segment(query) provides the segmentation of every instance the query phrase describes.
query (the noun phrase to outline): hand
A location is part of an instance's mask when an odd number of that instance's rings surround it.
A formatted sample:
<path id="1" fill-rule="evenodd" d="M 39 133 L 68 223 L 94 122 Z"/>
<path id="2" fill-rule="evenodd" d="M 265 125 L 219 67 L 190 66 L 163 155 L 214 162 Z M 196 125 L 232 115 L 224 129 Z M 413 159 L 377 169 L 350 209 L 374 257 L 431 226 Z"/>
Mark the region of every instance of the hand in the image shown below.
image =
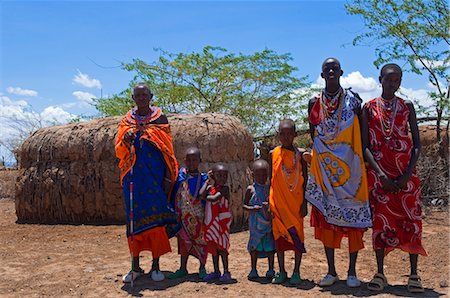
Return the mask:
<path id="1" fill-rule="evenodd" d="M 259 210 L 263 208 L 262 207 L 261 205 L 253 205 L 253 209 L 255 210 Z"/>
<path id="2" fill-rule="evenodd" d="M 302 155 L 303 160 L 307 163 L 310 164 L 312 159 L 312 155 L 311 153 L 306 151 L 306 153 L 305 151 Z"/>
<path id="3" fill-rule="evenodd" d="M 211 169 L 209 172 L 208 170 L 207 176 L 208 174 L 208 179 L 206 181 L 207 185 L 214 185 L 215 183 L 214 178 L 214 174 L 213 176 Z"/>
<path id="4" fill-rule="evenodd" d="M 404 189 L 406 186 L 410 178 L 410 176 L 406 174 L 399 176 L 394 182 L 400 190 Z"/>
<path id="5" fill-rule="evenodd" d="M 382 184 L 382 189 L 388 192 L 394 192 L 396 193 L 400 191 L 401 190 L 395 182 L 389 178 L 388 178 L 385 174 L 380 176 L 380 180 Z"/>
<path id="6" fill-rule="evenodd" d="M 133 142 L 136 137 L 136 134 L 131 130 L 130 130 L 126 133 L 125 134 L 123 138 L 123 142 L 127 145 L 129 146 Z"/>

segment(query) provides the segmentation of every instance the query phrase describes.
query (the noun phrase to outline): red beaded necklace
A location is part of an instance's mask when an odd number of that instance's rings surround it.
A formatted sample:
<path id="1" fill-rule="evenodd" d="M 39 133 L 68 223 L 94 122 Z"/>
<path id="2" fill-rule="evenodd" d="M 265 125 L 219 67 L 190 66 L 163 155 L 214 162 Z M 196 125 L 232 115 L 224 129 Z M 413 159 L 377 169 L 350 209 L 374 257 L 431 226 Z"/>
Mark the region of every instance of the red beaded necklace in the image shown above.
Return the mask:
<path id="1" fill-rule="evenodd" d="M 382 97 L 377 98 L 376 103 L 376 111 L 379 116 L 381 129 L 383 136 L 387 139 L 391 139 L 393 132 L 395 123 L 395 119 L 398 109 L 398 101 L 395 95 L 394 98 L 390 100 L 383 99 Z"/>

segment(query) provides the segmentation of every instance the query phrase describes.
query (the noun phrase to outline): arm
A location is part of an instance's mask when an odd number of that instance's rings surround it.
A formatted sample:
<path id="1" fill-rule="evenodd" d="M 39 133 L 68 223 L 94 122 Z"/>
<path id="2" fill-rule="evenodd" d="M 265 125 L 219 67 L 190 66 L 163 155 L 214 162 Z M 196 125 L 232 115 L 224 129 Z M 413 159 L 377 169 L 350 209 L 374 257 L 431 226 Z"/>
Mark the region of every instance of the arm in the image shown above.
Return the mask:
<path id="1" fill-rule="evenodd" d="M 421 147 L 418 127 L 417 124 L 416 115 L 414 107 L 411 101 L 405 101 L 406 105 L 410 111 L 408 120 L 411 131 L 413 144 L 413 148 L 411 152 L 411 156 L 406 172 L 395 180 L 396 185 L 401 189 L 405 187 L 411 176 L 418 160 L 420 153 Z"/>
<path id="2" fill-rule="evenodd" d="M 315 130 L 315 126 L 309 121 L 308 120 L 309 125 L 309 129 L 311 140 L 315 139 L 314 138 Z M 308 118 L 311 112 L 312 108 L 314 105 L 316 101 L 316 98 L 312 98 L 309 100 L 308 107 Z"/>
<path id="3" fill-rule="evenodd" d="M 261 206 L 253 206 L 249 205 L 249 202 L 254 192 L 253 186 L 251 185 L 247 188 L 244 199 L 244 204 L 243 206 L 244 210 L 251 212 L 251 211 L 255 211 L 262 208 Z"/>
<path id="4" fill-rule="evenodd" d="M 363 152 L 365 160 L 369 163 L 370 167 L 375 171 L 380 180 L 382 184 L 382 188 L 386 191 L 395 192 L 399 190 L 398 188 L 392 180 L 388 178 L 386 174 L 384 173 L 375 160 L 371 151 L 370 152 L 369 139 L 368 114 L 367 109 L 363 108 L 361 115 L 361 132 L 362 138 Z"/>
<path id="5" fill-rule="evenodd" d="M 209 176 L 208 178 L 205 182 L 201 188 L 199 192 L 199 197 L 201 200 L 205 200 L 209 192 L 210 185 L 210 181 Z"/>
<path id="6" fill-rule="evenodd" d="M 307 205 L 307 201 L 305 198 L 305 192 L 308 180 L 308 168 L 306 160 L 303 157 L 306 152 L 306 150 L 302 148 L 299 148 L 301 158 L 302 170 L 302 175 L 304 179 L 303 186 L 303 200 L 302 204 L 300 208 L 300 215 L 301 217 L 305 217 L 308 213 Z"/>

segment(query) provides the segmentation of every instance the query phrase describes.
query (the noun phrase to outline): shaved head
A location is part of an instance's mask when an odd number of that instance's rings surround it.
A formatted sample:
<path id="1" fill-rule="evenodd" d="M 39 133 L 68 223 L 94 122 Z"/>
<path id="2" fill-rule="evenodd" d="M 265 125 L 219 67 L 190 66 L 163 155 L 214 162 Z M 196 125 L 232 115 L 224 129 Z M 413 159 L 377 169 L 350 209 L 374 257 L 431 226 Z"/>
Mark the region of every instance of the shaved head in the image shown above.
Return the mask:
<path id="1" fill-rule="evenodd" d="M 138 89 L 142 89 L 147 91 L 151 98 L 152 96 L 153 98 L 153 93 L 150 89 L 146 83 L 141 82 L 137 84 L 136 84 L 134 88 L 133 89 L 133 94 L 136 94 L 136 92 Z"/>
<path id="2" fill-rule="evenodd" d="M 338 67 L 341 67 L 341 63 L 340 62 L 337 58 L 329 57 L 330 58 L 326 58 L 323 62 L 322 65 L 322 69 L 324 68 L 326 64 L 331 63 L 336 63 L 340 66 Z"/>
<path id="3" fill-rule="evenodd" d="M 285 120 L 281 120 L 279 126 L 279 130 L 281 130 L 281 128 L 286 128 L 291 127 L 294 132 L 296 131 L 296 127 L 295 122 L 291 119 L 283 119 Z"/>
<path id="4" fill-rule="evenodd" d="M 222 163 L 218 163 L 214 165 L 212 169 L 213 172 L 225 171 L 228 172 L 228 170 L 226 166 L 224 166 L 226 165 Z"/>
<path id="5" fill-rule="evenodd" d="M 259 159 L 255 161 L 254 161 L 252 165 L 253 172 L 254 171 L 260 169 L 269 169 L 269 165 L 267 161 L 263 159 Z"/>
<path id="6" fill-rule="evenodd" d="M 195 147 L 190 147 L 186 150 L 185 155 L 197 155 L 199 157 L 201 156 L 201 152 L 200 152 L 199 148 Z"/>
<path id="7" fill-rule="evenodd" d="M 397 73 L 401 75 L 402 75 L 402 70 L 399 65 L 398 65 L 394 63 L 390 63 L 383 66 L 380 72 L 380 76 L 382 77 L 387 74 L 390 73 Z"/>

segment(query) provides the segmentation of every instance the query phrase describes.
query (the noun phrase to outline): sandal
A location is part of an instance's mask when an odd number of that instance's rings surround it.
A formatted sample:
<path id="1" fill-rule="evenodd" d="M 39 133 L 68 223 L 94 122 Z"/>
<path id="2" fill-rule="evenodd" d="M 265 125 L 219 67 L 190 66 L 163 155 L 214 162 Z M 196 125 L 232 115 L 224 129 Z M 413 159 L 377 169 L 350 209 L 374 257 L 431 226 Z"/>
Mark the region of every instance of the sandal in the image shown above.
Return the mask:
<path id="1" fill-rule="evenodd" d="M 201 267 L 199 270 L 199 271 L 198 275 L 199 279 L 203 280 L 207 275 L 207 273 L 205 267 Z"/>
<path id="2" fill-rule="evenodd" d="M 388 285 L 386 277 L 382 274 L 380 273 L 376 273 L 370 282 L 368 283 L 367 288 L 372 291 L 381 291 L 385 288 L 384 287 Z"/>
<path id="3" fill-rule="evenodd" d="M 259 276 L 257 270 L 254 268 L 252 269 L 251 270 L 247 277 L 249 281 L 250 280 L 255 280 L 259 278 Z"/>
<path id="4" fill-rule="evenodd" d="M 423 293 L 424 291 L 424 289 L 421 283 L 421 278 L 417 275 L 410 275 L 408 280 L 407 289 L 410 293 Z"/>
<path id="5" fill-rule="evenodd" d="M 131 270 L 133 271 L 129 271 L 126 275 L 124 275 L 122 279 L 123 281 L 123 283 L 130 283 L 135 280 L 139 277 L 143 275 L 144 275 L 144 271 L 142 269 L 138 271 Z"/>
<path id="6" fill-rule="evenodd" d="M 319 286 L 322 287 L 330 286 L 339 281 L 339 277 L 337 276 L 338 275 L 334 276 L 330 274 L 328 274 L 319 282 Z"/>
<path id="7" fill-rule="evenodd" d="M 182 278 L 188 275 L 188 272 L 186 270 L 178 269 L 178 270 L 168 275 L 168 279 L 175 279 Z"/>
<path id="8" fill-rule="evenodd" d="M 299 273 L 298 272 L 294 272 L 291 277 L 289 281 L 289 284 L 294 285 L 299 285 L 301 282 L 301 278 Z"/>
<path id="9" fill-rule="evenodd" d="M 287 273 L 285 272 L 280 272 L 276 274 L 275 275 L 272 280 L 272 284 L 281 284 L 285 282 L 287 278 Z"/>

